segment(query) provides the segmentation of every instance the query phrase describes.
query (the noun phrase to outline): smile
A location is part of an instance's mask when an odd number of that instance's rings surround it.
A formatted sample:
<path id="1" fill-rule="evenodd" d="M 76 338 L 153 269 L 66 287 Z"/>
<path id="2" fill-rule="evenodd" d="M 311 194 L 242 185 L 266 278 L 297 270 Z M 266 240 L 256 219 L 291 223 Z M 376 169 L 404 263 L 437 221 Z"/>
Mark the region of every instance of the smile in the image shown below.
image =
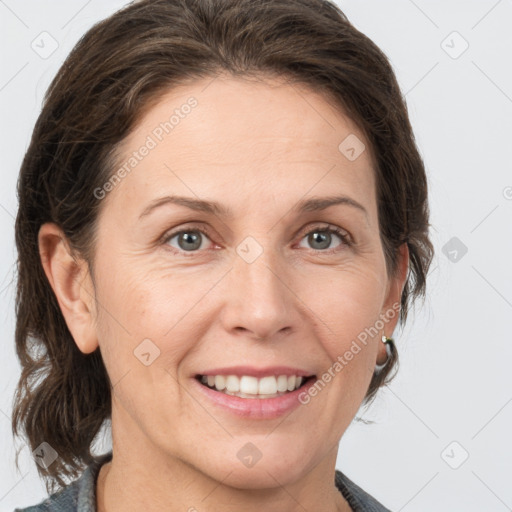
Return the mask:
<path id="1" fill-rule="evenodd" d="M 308 380 L 315 376 L 305 377 L 294 375 L 270 375 L 259 378 L 249 375 L 236 376 L 238 375 L 198 375 L 196 378 L 205 386 L 214 390 L 228 395 L 251 399 L 266 399 L 279 397 L 294 391 L 305 385 Z"/>

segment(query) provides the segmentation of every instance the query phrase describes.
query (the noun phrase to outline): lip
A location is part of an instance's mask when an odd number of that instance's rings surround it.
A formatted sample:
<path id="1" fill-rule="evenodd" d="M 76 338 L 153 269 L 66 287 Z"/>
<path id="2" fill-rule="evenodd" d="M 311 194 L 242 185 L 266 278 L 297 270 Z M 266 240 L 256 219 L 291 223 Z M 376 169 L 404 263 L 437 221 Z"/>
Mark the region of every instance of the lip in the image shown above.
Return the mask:
<path id="1" fill-rule="evenodd" d="M 245 376 L 253 376 L 259 378 L 272 375 L 276 376 L 283 375 L 289 376 L 294 375 L 302 377 L 309 377 L 315 374 L 314 373 L 299 369 L 286 366 L 275 366 L 263 368 L 258 368 L 250 366 L 237 366 L 235 367 L 227 367 L 204 370 L 204 372 L 200 372 L 195 376 L 200 375 L 212 376 L 219 375 L 234 375 L 240 377 Z"/>
<path id="2" fill-rule="evenodd" d="M 251 398 L 242 398 L 226 394 L 212 389 L 204 385 L 195 377 L 191 379 L 191 384 L 196 391 L 210 403 L 222 410 L 242 418 L 263 420 L 268 419 L 273 419 L 290 413 L 295 409 L 302 404 L 299 400 L 299 396 L 318 380 L 309 374 L 312 378 L 308 380 L 299 388 L 282 396 L 265 399 Z M 254 375 L 249 372 L 242 375 Z M 227 374 L 217 373 L 214 375 L 225 375 Z M 232 375 L 237 373 L 226 373 Z M 306 372 L 304 376 L 309 376 Z"/>

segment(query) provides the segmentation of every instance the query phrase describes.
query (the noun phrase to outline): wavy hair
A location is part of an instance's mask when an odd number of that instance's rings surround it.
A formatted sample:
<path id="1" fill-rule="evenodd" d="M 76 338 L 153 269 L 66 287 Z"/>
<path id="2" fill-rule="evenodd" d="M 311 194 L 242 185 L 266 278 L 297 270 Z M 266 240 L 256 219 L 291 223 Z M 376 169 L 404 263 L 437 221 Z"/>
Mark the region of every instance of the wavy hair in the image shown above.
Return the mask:
<path id="1" fill-rule="evenodd" d="M 13 435 L 24 434 L 32 451 L 44 441 L 57 451 L 58 457 L 48 468 L 36 467 L 50 492 L 66 485 L 65 478 L 75 478 L 84 467 L 97 459 L 91 452 L 92 443 L 106 420 L 111 419 L 111 386 L 99 349 L 86 356 L 76 346 L 42 266 L 38 244 L 38 230 L 44 222 L 53 222 L 62 229 L 73 251 L 87 262 L 94 276 L 95 230 L 101 202 L 97 200 L 93 190 L 105 183 L 115 171 L 113 154 L 150 106 L 174 86 L 227 72 L 233 76 L 282 77 L 321 92 L 345 111 L 367 137 L 375 164 L 380 234 L 389 275 L 398 271 L 398 248 L 405 242 L 409 250 L 409 271 L 401 298 L 399 322 L 404 324 L 412 301 L 425 294 L 427 272 L 434 253 L 428 232 L 427 181 L 423 162 L 417 148 L 408 115 L 407 106 L 387 57 L 369 38 L 357 30 L 335 4 L 328 0 L 144 0 L 133 2 L 92 27 L 78 42 L 49 86 L 21 167 L 17 189 L 19 204 L 15 227 L 17 254 L 16 326 L 15 333 L 16 352 L 21 364 L 21 376 L 15 392 L 12 421 Z M 382 385 L 388 383 L 399 360 L 395 349 L 387 366 L 373 376 L 363 403 L 368 404 Z"/>

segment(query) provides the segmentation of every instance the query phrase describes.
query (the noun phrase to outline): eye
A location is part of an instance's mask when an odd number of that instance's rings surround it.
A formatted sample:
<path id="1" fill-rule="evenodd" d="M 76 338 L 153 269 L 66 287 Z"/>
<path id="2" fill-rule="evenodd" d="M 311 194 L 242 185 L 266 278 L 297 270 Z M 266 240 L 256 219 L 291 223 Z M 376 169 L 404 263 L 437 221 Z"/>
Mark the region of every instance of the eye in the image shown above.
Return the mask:
<path id="1" fill-rule="evenodd" d="M 204 243 L 204 239 L 210 239 L 208 230 L 204 227 L 192 226 L 188 228 L 166 234 L 162 239 L 162 244 L 169 245 L 172 251 L 186 256 L 192 256 L 201 249 L 205 249 Z M 350 236 L 347 232 L 335 226 L 324 225 L 315 227 L 304 234 L 303 239 L 307 236 L 307 241 L 311 244 L 316 252 L 322 252 L 328 254 L 338 251 L 343 246 L 350 247 L 352 243 Z M 329 248 L 333 241 L 333 235 L 339 239 L 340 243 L 333 248 Z M 175 239 L 175 243 L 170 243 Z"/>
<path id="2" fill-rule="evenodd" d="M 352 243 L 347 232 L 335 226 L 318 226 L 305 233 L 305 237 L 307 237 L 307 242 L 311 244 L 315 250 L 327 253 L 335 252 L 341 246 L 351 246 Z M 333 240 L 333 235 L 340 239 L 341 243 L 335 247 L 330 249 L 329 248 Z"/>
<path id="3" fill-rule="evenodd" d="M 163 244 L 169 244 L 177 253 L 182 251 L 186 253 L 194 252 L 202 248 L 204 237 L 208 238 L 208 231 L 204 228 L 200 229 L 195 227 L 193 228 L 185 229 L 169 234 L 164 237 Z M 169 243 L 176 238 L 177 247 Z"/>

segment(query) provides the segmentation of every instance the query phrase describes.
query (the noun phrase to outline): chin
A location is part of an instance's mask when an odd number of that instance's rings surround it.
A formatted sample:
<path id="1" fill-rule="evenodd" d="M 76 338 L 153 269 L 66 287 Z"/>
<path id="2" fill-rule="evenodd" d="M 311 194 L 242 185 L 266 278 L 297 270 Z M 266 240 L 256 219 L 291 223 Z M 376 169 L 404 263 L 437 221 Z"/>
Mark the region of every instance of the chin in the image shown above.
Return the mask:
<path id="1" fill-rule="evenodd" d="M 297 454 L 293 457 L 283 456 L 282 452 L 277 453 L 277 457 L 275 453 L 270 457 L 263 457 L 251 466 L 247 466 L 237 461 L 235 465 L 232 459 L 220 461 L 213 473 L 208 472 L 210 477 L 220 481 L 225 485 L 240 489 L 267 489 L 289 484 L 301 478 L 307 469 L 304 462 L 304 458 Z"/>
<path id="2" fill-rule="evenodd" d="M 300 477 L 300 470 L 294 469 L 293 471 L 290 467 L 284 468 L 276 467 L 271 464 L 264 464 L 262 462 L 253 468 L 239 468 L 228 470 L 233 472 L 224 480 L 222 480 L 223 484 L 239 489 L 254 489 L 252 490 L 275 488 L 292 483 Z"/>

